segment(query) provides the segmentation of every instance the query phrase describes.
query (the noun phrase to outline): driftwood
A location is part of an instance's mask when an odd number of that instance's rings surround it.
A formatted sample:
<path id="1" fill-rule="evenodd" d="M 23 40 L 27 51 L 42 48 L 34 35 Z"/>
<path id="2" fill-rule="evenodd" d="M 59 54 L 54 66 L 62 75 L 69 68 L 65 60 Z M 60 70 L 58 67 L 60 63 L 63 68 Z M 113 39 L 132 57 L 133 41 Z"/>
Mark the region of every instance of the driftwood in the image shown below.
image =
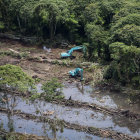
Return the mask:
<path id="1" fill-rule="evenodd" d="M 8 49 L 14 53 L 19 54 L 21 53 L 10 48 Z"/>

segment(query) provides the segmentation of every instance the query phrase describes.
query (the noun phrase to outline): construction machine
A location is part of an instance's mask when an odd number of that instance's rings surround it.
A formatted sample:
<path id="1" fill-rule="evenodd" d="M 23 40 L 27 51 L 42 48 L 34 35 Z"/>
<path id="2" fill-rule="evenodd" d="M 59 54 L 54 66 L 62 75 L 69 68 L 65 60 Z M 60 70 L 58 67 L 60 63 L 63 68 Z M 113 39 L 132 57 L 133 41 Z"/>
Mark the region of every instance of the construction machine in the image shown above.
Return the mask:
<path id="1" fill-rule="evenodd" d="M 83 79 L 83 69 L 81 68 L 76 68 L 73 70 L 69 71 L 69 75 L 72 77 L 81 77 L 81 82 Z"/>
<path id="2" fill-rule="evenodd" d="M 86 47 L 84 46 L 76 46 L 72 48 L 66 52 L 61 53 L 61 58 L 74 58 L 73 54 L 72 56 L 73 51 L 79 50 L 83 50 L 84 54 L 85 53 Z"/>

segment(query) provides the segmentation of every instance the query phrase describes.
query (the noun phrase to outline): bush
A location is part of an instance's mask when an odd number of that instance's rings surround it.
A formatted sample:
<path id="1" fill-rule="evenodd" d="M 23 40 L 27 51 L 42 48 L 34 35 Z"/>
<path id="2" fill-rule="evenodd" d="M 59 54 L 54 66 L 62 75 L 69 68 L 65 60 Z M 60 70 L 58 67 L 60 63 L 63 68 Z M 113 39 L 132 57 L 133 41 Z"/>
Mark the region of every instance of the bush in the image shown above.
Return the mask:
<path id="1" fill-rule="evenodd" d="M 33 100 L 41 98 L 45 99 L 46 101 L 50 101 L 54 99 L 61 99 L 65 97 L 62 95 L 62 89 L 63 85 L 61 83 L 60 84 L 56 78 L 53 78 L 52 80 L 45 82 L 42 86 L 42 90 L 45 92 L 41 93 L 37 93 L 32 95 L 31 99 Z"/>
<path id="2" fill-rule="evenodd" d="M 10 88 L 12 88 L 16 90 L 23 91 L 29 91 L 29 89 L 32 89 L 32 92 L 35 88 L 35 83 L 34 79 L 33 79 L 23 72 L 21 68 L 18 66 L 8 64 L 6 65 L 0 66 L 0 87 L 3 87 L 10 86 Z"/>
<path id="3" fill-rule="evenodd" d="M 56 78 L 54 78 L 50 81 L 47 81 L 47 82 L 43 84 L 42 89 L 44 92 L 40 95 L 43 96 L 46 100 L 59 99 L 63 98 L 64 97 L 60 94 L 62 94 L 62 89 L 63 85 L 61 83 L 60 84 Z"/>

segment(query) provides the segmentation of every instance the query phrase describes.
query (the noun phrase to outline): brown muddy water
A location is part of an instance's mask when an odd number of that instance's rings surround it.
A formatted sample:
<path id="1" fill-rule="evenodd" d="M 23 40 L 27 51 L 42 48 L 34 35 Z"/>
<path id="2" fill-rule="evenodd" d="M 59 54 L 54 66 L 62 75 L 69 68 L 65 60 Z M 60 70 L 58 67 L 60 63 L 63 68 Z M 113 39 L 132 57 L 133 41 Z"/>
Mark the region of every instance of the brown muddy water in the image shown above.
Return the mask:
<path id="1" fill-rule="evenodd" d="M 38 116 L 45 116 L 52 119 L 56 119 L 63 120 L 70 123 L 78 124 L 84 126 L 88 126 L 110 130 L 114 130 L 118 132 L 120 132 L 133 136 L 140 137 L 140 121 L 133 121 L 126 118 L 120 117 L 116 115 L 117 116 L 112 116 L 106 115 L 100 112 L 95 111 L 82 108 L 80 108 L 68 107 L 50 103 L 48 103 L 44 101 L 37 101 L 33 102 L 23 99 L 20 97 L 12 95 L 7 93 L 2 93 L 1 91 L 0 95 L 5 99 L 7 98 L 7 102 L 0 104 L 1 107 L 6 108 L 10 110 L 21 110 L 22 112 L 32 114 Z M 38 128 L 37 124 L 32 120 L 28 120 L 18 119 L 17 121 L 17 116 L 11 116 L 15 122 L 14 128 L 17 133 L 17 129 L 21 126 L 19 125 L 21 122 L 21 124 L 25 122 L 26 123 L 31 125 L 30 131 L 29 128 L 26 129 L 26 124 L 23 128 L 26 133 L 39 135 L 35 132 L 34 131 L 31 133 L 32 129 L 32 125 L 34 129 L 36 129 Z M 5 115 L 1 113 L 0 118 L 0 123 L 3 123 L 4 129 L 8 130 L 8 122 L 6 118 L 7 118 L 5 113 Z M 71 139 L 71 134 L 74 131 L 74 132 L 76 136 L 75 137 L 80 135 L 76 130 L 67 130 L 66 128 L 66 133 L 71 133 L 67 135 L 67 139 Z M 45 115 L 50 112 L 54 112 L 50 114 L 52 115 Z M 39 123 L 40 128 L 43 124 L 44 123 Z M 86 136 L 82 131 L 81 134 L 85 136 L 82 137 L 86 137 Z M 24 133 L 22 128 L 19 129 L 23 131 L 21 132 Z M 43 137 L 42 133 L 44 132 L 40 132 Z M 60 136 L 60 131 L 58 133 Z M 74 138 L 75 140 L 78 138 Z M 19 124 L 18 123 L 17 122 L 19 121 Z M 40 129 L 39 129 L 39 130 L 43 131 Z"/>

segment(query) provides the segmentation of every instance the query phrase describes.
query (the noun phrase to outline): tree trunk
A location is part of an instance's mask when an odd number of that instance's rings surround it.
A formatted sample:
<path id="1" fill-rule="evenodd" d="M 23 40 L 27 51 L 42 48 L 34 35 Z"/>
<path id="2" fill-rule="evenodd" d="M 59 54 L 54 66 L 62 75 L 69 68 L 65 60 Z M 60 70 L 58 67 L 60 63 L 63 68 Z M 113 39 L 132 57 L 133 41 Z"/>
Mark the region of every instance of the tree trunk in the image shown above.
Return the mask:
<path id="1" fill-rule="evenodd" d="M 19 17 L 17 15 L 17 19 L 20 31 L 21 33 L 21 26 Z"/>

